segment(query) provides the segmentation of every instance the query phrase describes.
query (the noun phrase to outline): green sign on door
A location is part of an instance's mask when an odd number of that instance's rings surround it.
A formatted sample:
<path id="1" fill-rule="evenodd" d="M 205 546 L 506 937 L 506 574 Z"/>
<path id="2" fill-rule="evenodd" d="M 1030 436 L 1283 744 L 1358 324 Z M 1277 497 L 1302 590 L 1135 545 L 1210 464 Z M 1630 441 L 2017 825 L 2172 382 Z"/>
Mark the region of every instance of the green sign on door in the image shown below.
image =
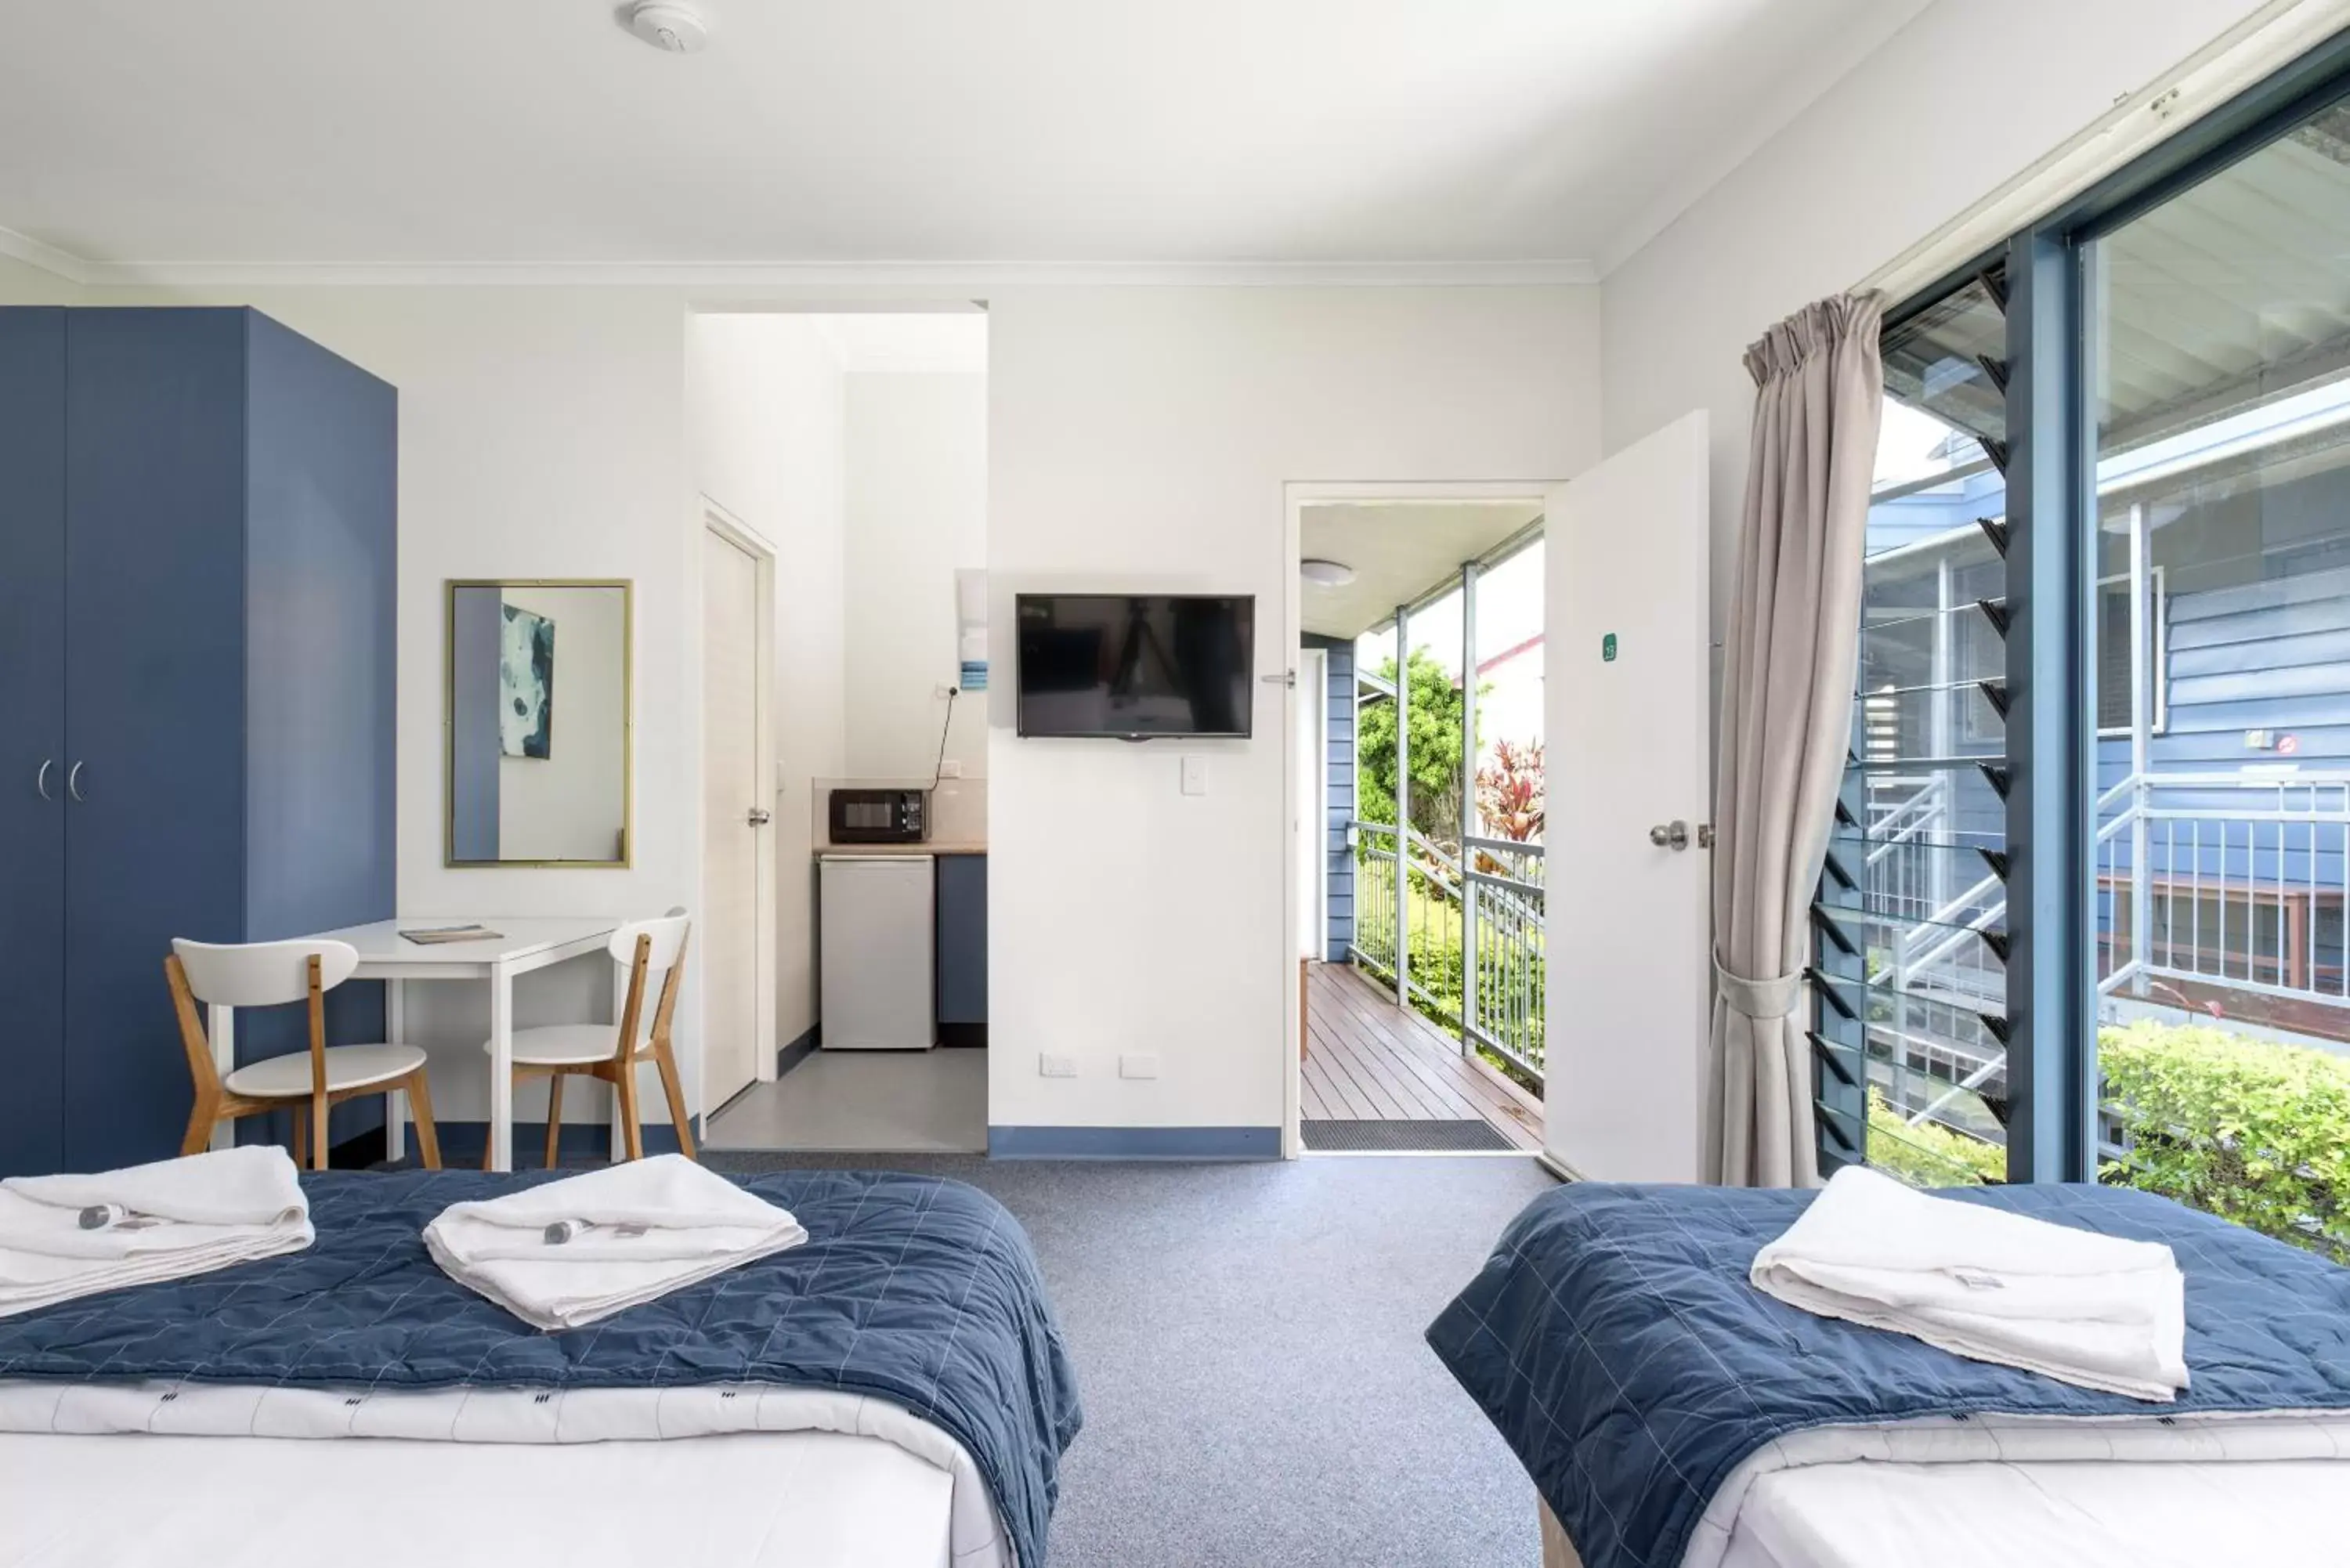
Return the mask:
<path id="1" fill-rule="evenodd" d="M 1610 632 L 1604 635 L 1602 640 L 1602 652 L 1603 661 L 1611 662 L 1616 660 L 1617 657 L 1618 646 L 1617 634 Z"/>

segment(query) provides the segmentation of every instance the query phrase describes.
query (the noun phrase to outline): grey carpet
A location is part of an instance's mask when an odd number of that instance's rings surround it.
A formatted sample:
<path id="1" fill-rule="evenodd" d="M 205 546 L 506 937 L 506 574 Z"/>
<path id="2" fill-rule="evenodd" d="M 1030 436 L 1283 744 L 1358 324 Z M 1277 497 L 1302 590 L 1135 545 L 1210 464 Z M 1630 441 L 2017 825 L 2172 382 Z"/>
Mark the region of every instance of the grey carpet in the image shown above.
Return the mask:
<path id="1" fill-rule="evenodd" d="M 1307 1119 L 1300 1121 L 1301 1138 L 1305 1148 L 1317 1152 L 1397 1153 L 1407 1152 L 1511 1152 L 1516 1147 L 1504 1134 L 1482 1119 Z"/>
<path id="2" fill-rule="evenodd" d="M 1424 1345 L 1425 1324 L 1480 1265 L 1506 1220 L 1554 1182 L 1529 1158 L 1367 1158 L 1227 1165 L 999 1162 L 967 1157 L 833 1158 L 712 1151 L 714 1168 L 743 1173 L 785 1168 L 880 1167 L 945 1174 L 992 1192 L 1023 1222 L 1036 1249 L 1076 1363 L 1087 1420 L 1064 1465 L 1049 1568 L 1531 1568 L 1540 1561 L 1534 1490 L 1513 1455 Z"/>

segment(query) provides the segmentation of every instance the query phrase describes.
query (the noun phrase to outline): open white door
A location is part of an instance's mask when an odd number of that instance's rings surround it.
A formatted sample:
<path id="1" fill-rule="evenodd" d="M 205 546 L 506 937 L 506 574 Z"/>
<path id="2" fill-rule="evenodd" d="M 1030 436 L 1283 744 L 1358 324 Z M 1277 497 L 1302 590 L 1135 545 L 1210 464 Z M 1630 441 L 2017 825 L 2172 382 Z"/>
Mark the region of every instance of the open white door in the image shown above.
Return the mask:
<path id="1" fill-rule="evenodd" d="M 1710 724 L 1708 422 L 1701 410 L 1662 429 L 1549 493 L 1546 515 L 1546 958 L 1545 1145 L 1550 1160 L 1584 1179 L 1682 1182 L 1699 1179 L 1710 991 L 1709 857 L 1697 841 L 1711 802 Z"/>

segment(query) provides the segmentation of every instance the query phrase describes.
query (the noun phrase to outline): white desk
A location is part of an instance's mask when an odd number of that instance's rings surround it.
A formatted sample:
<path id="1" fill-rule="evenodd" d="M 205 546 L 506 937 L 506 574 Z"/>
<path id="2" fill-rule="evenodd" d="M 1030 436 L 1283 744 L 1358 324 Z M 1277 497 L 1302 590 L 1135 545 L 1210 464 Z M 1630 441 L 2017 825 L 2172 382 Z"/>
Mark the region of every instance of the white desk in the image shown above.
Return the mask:
<path id="1" fill-rule="evenodd" d="M 513 1075 L 511 1049 L 514 977 L 586 954 L 602 952 L 621 920 L 613 917 L 566 918 L 438 917 L 400 919 L 317 933 L 305 940 L 333 940 L 351 944 L 359 957 L 354 978 L 386 981 L 386 1038 L 403 1044 L 404 986 L 411 981 L 485 980 L 489 982 L 491 1060 L 489 1137 L 491 1167 L 499 1172 L 512 1169 Z M 414 944 L 398 936 L 400 929 L 478 924 L 501 934 L 496 939 L 442 944 Z M 224 1076 L 234 1068 L 234 1012 L 212 1005 L 207 1021 L 214 1057 Z M 395 1092 L 388 1100 L 387 1154 L 395 1160 L 405 1154 L 406 1096 Z M 615 964 L 615 989 L 622 983 Z"/>

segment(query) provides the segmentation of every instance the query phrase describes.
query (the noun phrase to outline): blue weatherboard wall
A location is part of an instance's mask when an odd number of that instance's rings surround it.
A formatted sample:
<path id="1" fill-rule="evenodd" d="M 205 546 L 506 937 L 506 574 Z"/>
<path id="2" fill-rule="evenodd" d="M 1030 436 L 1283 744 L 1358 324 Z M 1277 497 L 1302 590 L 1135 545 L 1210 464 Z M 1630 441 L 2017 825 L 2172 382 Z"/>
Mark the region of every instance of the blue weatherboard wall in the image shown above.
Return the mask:
<path id="1" fill-rule="evenodd" d="M 2186 773 L 2233 774 L 2249 766 L 2325 773 L 2350 767 L 2350 472 L 2336 469 L 2251 489 L 2149 493 L 2150 561 L 2161 568 L 2161 663 L 2155 674 L 2161 725 L 2148 739 L 2148 766 L 2156 776 Z M 2239 818 L 2223 851 L 2217 820 L 2206 823 L 2199 846 L 2189 827 L 2160 825 L 2148 844 L 2148 869 L 2156 877 L 2216 879 L 2223 868 L 2238 890 L 2254 878 L 2265 886 L 2339 888 L 2348 846 L 2339 826 L 2296 827 L 2280 837 L 2273 825 L 2262 826 L 2256 877 L 2250 832 Z M 1868 529 L 1871 552 L 1955 535 L 1934 545 L 1955 566 L 1954 599 L 1998 595 L 2002 573 L 1971 524 L 1972 515 L 2002 510 L 1995 476 L 1975 475 L 1949 494 L 1929 493 L 1873 507 Z M 1956 833 L 1964 840 L 1997 843 L 2004 835 L 2005 808 L 1973 768 L 1954 769 Z M 2267 809 L 2276 797 L 2246 789 L 2163 787 L 2154 794 L 2158 808 L 2228 813 Z M 2096 743 L 2096 786 L 2101 794 L 2129 775 L 2132 751 L 2127 734 L 2106 733 Z M 1959 660 L 1968 671 L 1998 671 L 1997 647 L 1971 648 L 1988 630 L 1977 615 L 1960 612 Z M 2100 577 L 2113 580 L 2127 573 L 2127 535 L 2111 531 L 2101 542 Z M 1994 755 L 2004 743 L 1996 727 L 1956 735 L 1951 750 L 1962 757 Z M 2100 849 L 2100 874 L 2126 877 L 2132 867 L 2126 834 Z M 2291 753 L 2247 743 L 2256 730 L 2293 740 Z M 2101 937 L 2113 929 L 2114 900 L 2108 895 L 2095 904 Z M 1920 735 L 1902 734 L 1904 754 L 1927 751 Z M 2133 497 L 2116 493 L 2106 501 L 2111 517 Z M 1910 570 L 1930 574 L 1936 556 L 1928 553 Z"/>
<path id="2" fill-rule="evenodd" d="M 1302 647 L 1323 649 L 1326 657 L 1327 747 L 1326 751 L 1327 836 L 1326 890 L 1328 933 L 1326 959 L 1344 962 L 1353 940 L 1356 860 L 1347 840 L 1347 825 L 1356 812 L 1356 652 L 1350 640 L 1307 633 L 1301 637 Z"/>

